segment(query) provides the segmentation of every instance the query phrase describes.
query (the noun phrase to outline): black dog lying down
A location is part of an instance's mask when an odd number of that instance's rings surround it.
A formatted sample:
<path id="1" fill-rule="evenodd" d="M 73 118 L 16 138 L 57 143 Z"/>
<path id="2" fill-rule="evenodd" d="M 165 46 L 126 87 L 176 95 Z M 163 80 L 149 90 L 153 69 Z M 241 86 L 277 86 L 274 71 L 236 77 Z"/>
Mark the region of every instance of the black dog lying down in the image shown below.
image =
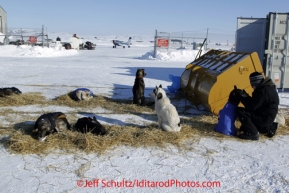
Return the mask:
<path id="1" fill-rule="evenodd" d="M 8 96 L 14 94 L 20 94 L 22 93 L 18 88 L 14 87 L 8 87 L 6 88 L 0 88 L 0 97 Z"/>
<path id="2" fill-rule="evenodd" d="M 37 133 L 39 142 L 40 141 L 44 141 L 48 135 L 52 133 L 57 132 L 63 131 L 67 129 L 70 129 L 70 125 L 67 120 L 65 114 L 61 112 L 55 112 L 53 113 L 49 113 L 41 115 L 36 121 L 32 132 Z"/>
<path id="3" fill-rule="evenodd" d="M 146 75 L 144 69 L 138 69 L 136 73 L 136 75 L 132 91 L 133 93 L 133 104 L 142 105 L 146 104 L 145 103 L 145 99 L 144 94 L 145 86 L 144 79 L 143 79 Z"/>
<path id="4" fill-rule="evenodd" d="M 75 130 L 80 132 L 82 133 L 86 133 L 91 132 L 92 134 L 99 135 L 104 135 L 106 134 L 106 130 L 105 129 L 97 120 L 95 116 L 93 118 L 87 117 L 79 118 L 76 124 L 75 125 Z"/>

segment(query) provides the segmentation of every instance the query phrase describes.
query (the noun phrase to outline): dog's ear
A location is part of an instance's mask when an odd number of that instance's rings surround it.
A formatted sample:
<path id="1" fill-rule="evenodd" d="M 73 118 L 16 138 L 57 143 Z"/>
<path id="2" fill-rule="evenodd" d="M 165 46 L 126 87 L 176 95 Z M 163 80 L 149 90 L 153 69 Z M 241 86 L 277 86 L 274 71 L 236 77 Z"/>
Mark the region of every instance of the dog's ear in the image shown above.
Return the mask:
<path id="1" fill-rule="evenodd" d="M 144 76 L 146 76 L 145 69 L 142 69 L 143 75 Z"/>
<path id="2" fill-rule="evenodd" d="M 98 121 L 94 115 L 93 120 L 95 124 L 97 124 L 101 125 Z"/>
<path id="3" fill-rule="evenodd" d="M 158 93 L 157 98 L 159 100 L 163 98 L 163 94 L 162 93 Z"/>
<path id="4" fill-rule="evenodd" d="M 159 88 L 162 88 L 162 85 L 160 83 Z"/>
<path id="5" fill-rule="evenodd" d="M 235 84 L 234 87 L 235 91 L 237 88 L 237 86 Z"/>

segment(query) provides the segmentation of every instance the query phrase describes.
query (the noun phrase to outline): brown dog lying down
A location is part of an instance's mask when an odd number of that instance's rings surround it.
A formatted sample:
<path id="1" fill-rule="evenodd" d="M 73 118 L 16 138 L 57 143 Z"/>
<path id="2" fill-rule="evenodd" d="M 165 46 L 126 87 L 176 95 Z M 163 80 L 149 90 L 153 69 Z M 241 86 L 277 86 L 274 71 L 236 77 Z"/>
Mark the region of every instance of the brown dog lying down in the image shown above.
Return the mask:
<path id="1" fill-rule="evenodd" d="M 3 97 L 8 96 L 14 94 L 20 94 L 22 93 L 18 88 L 14 87 L 8 87 L 4 88 L 0 88 L 0 97 Z"/>
<path id="2" fill-rule="evenodd" d="M 48 135 L 52 133 L 57 132 L 63 131 L 67 129 L 70 129 L 70 125 L 67 120 L 65 114 L 61 112 L 55 112 L 53 113 L 49 113 L 41 115 L 36 121 L 32 132 L 37 133 L 39 142 L 40 141 L 44 141 Z"/>

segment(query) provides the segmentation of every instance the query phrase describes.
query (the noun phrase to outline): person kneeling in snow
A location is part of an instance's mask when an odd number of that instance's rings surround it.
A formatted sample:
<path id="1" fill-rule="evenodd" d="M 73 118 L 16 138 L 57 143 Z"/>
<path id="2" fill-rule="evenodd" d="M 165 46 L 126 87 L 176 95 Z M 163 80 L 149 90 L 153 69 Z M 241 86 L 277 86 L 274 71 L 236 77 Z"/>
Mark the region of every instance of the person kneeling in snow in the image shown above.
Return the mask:
<path id="1" fill-rule="evenodd" d="M 249 95 L 243 96 L 239 94 L 238 95 L 242 104 L 243 104 L 245 108 L 239 107 L 238 106 L 237 115 L 241 123 L 241 127 L 240 130 L 244 132 L 237 137 L 248 140 L 259 140 L 259 132 L 265 134 L 269 137 L 273 137 L 275 134 L 279 123 L 275 123 L 274 121 L 278 111 L 279 97 L 274 84 L 269 77 L 264 78 L 262 74 L 258 72 L 254 72 L 249 75 L 251 85 L 254 90 L 251 98 Z"/>

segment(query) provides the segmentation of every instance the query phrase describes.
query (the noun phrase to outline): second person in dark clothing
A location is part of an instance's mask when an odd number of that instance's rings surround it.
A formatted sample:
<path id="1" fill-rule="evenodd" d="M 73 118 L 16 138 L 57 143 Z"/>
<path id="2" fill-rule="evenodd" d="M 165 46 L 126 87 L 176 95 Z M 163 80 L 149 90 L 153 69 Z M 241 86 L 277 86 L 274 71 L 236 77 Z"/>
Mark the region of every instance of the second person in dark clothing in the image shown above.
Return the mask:
<path id="1" fill-rule="evenodd" d="M 265 134 L 269 137 L 274 137 L 278 124 L 274 122 L 276 116 L 278 111 L 279 99 L 278 93 L 277 93 L 275 85 L 269 77 L 264 78 L 262 74 L 258 72 L 254 72 L 250 74 L 250 84 L 254 90 L 251 98 L 249 95 L 245 97 L 240 95 L 240 100 L 242 104 L 243 104 L 245 108 L 239 107 L 237 113 L 239 119 L 241 123 L 241 127 L 240 130 L 244 132 L 237 137 L 242 139 L 253 140 L 259 140 L 259 132 Z"/>

